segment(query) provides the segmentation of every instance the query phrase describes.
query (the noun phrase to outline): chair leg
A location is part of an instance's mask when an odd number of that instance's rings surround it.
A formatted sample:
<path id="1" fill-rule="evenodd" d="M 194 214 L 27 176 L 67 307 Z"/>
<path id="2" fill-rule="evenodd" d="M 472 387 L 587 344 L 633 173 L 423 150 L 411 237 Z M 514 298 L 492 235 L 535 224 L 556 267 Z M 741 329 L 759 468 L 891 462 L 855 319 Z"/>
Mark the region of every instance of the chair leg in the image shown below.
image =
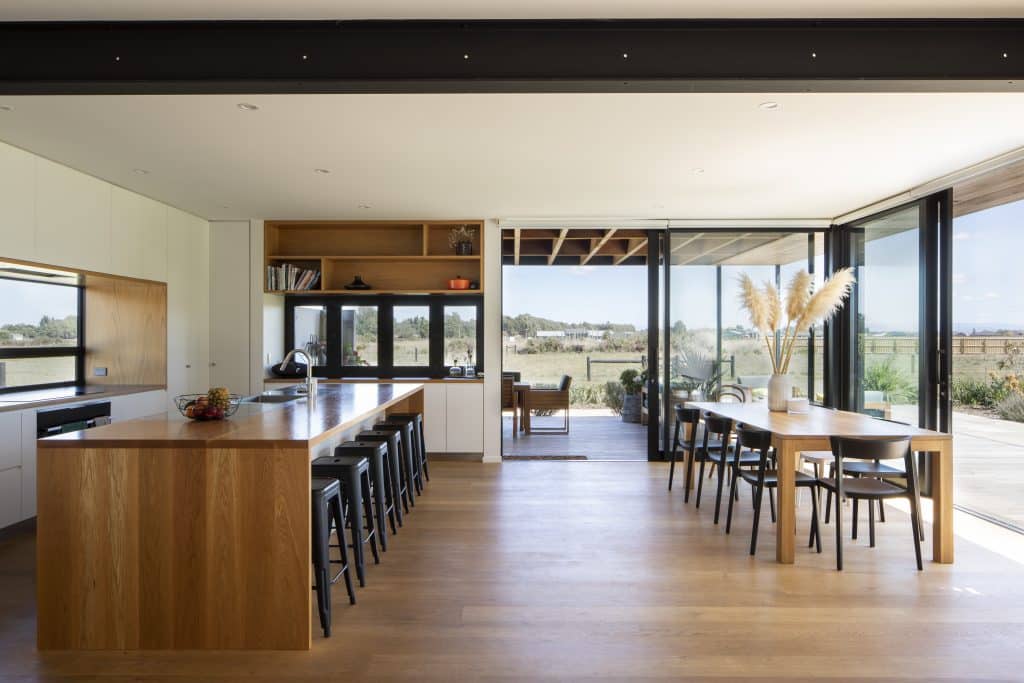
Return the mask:
<path id="1" fill-rule="evenodd" d="M 770 511 L 772 523 L 776 523 L 776 513 L 775 502 L 774 489 L 770 488 L 768 489 L 769 497 Z"/>
<path id="2" fill-rule="evenodd" d="M 716 498 L 714 520 L 714 524 L 719 524 L 720 510 L 724 483 L 726 475 L 725 460 L 726 455 L 723 448 L 723 453 L 722 458 L 718 465 L 718 477 Z"/>
<path id="3" fill-rule="evenodd" d="M 914 537 L 915 556 L 918 570 L 923 572 L 923 565 L 921 547 L 921 540 L 918 531 L 921 527 L 920 501 L 915 491 L 914 495 L 910 497 L 912 529 Z"/>
<path id="4" fill-rule="evenodd" d="M 754 504 L 753 519 L 750 548 L 750 555 L 754 556 L 756 552 L 757 540 L 759 526 L 759 522 L 763 496 L 763 491 L 765 487 L 761 486 L 752 491 L 752 497 L 755 502 Z"/>
<path id="5" fill-rule="evenodd" d="M 859 500 L 854 498 L 852 505 L 852 513 L 853 515 L 851 527 L 851 538 L 855 541 L 858 537 Z"/>
<path id="6" fill-rule="evenodd" d="M 819 520 L 819 506 L 817 486 L 816 486 L 811 489 L 812 514 L 811 531 L 808 547 L 812 547 L 816 540 L 817 546 L 817 551 L 820 555 L 822 551 L 821 544 L 821 534 Z"/>
<path id="7" fill-rule="evenodd" d="M 346 506 L 348 513 L 347 522 L 350 528 L 351 543 L 358 581 L 361 587 L 365 586 L 365 558 L 363 550 L 364 508 L 359 478 L 358 474 L 350 481 L 346 481 L 343 493 L 346 499 Z M 339 534 L 339 544 L 344 543 L 343 534 Z"/>
<path id="8" fill-rule="evenodd" d="M 686 468 L 684 490 L 684 503 L 688 503 L 690 496 L 690 492 L 693 485 L 693 471 L 695 456 L 695 450 L 689 450 L 686 462 Z"/>
<path id="9" fill-rule="evenodd" d="M 735 497 L 730 494 L 727 510 L 727 521 L 725 530 L 726 534 L 730 534 L 731 530 L 731 523 Z M 733 470 L 730 486 L 732 491 L 736 490 L 738 481 L 738 468 L 732 468 Z"/>
<path id="10" fill-rule="evenodd" d="M 376 531 L 372 506 L 370 498 L 370 480 L 368 472 L 364 472 L 361 476 L 362 490 L 363 494 L 364 520 L 366 525 L 367 537 L 370 543 L 371 552 L 373 556 L 375 565 L 380 563 L 380 556 L 378 550 L 377 535 Z"/>
<path id="11" fill-rule="evenodd" d="M 869 499 L 868 503 L 869 515 L 869 547 L 874 548 L 875 546 L 875 506 Z"/>
<path id="12" fill-rule="evenodd" d="M 351 573 L 351 566 L 349 560 L 344 537 L 345 523 L 341 500 L 339 498 L 334 500 L 330 506 L 331 517 L 333 519 L 335 531 L 338 541 L 338 546 L 340 554 L 340 563 L 342 566 L 342 575 L 345 582 L 350 604 L 356 604 L 356 598 Z"/>
<path id="13" fill-rule="evenodd" d="M 843 569 L 842 546 L 842 513 L 841 509 L 842 503 L 841 498 L 838 494 L 834 497 L 835 501 L 835 525 L 836 547 L 837 570 L 841 571 Z"/>
<path id="14" fill-rule="evenodd" d="M 697 492 L 696 497 L 695 507 L 699 509 L 702 494 L 703 476 L 705 468 L 705 460 L 701 460 L 700 467 L 698 475 Z"/>
<path id="15" fill-rule="evenodd" d="M 671 492 L 672 488 L 677 457 L 677 450 L 679 446 L 679 433 L 681 425 L 677 420 L 675 427 L 675 432 L 671 450 L 670 465 L 670 475 L 668 485 L 668 490 Z"/>
<path id="16" fill-rule="evenodd" d="M 882 524 L 886 522 L 884 508 L 884 501 L 880 499 L 878 502 L 879 520 Z"/>
<path id="17" fill-rule="evenodd" d="M 831 489 L 829 489 L 826 496 L 825 513 L 825 518 L 824 520 L 825 524 L 829 524 L 832 505 L 832 500 L 833 494 Z M 835 470 L 834 465 L 830 465 L 829 474 L 830 478 L 834 476 Z"/>

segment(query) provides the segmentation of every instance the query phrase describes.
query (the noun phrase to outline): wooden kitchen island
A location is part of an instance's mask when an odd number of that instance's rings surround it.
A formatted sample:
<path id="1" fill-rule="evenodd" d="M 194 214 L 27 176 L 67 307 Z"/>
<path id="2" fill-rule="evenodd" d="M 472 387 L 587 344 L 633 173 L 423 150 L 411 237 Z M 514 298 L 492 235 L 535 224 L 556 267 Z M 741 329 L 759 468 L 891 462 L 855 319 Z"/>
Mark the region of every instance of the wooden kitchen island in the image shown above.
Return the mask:
<path id="1" fill-rule="evenodd" d="M 173 412 L 40 440 L 38 444 L 37 597 L 38 609 L 37 643 L 40 650 L 231 649 L 309 649 L 314 615 L 311 604 L 310 459 L 326 454 L 386 413 L 423 411 L 422 385 L 381 383 L 320 386 L 314 407 L 306 398 L 282 404 L 243 404 L 232 418 L 216 422 L 191 422 Z"/>

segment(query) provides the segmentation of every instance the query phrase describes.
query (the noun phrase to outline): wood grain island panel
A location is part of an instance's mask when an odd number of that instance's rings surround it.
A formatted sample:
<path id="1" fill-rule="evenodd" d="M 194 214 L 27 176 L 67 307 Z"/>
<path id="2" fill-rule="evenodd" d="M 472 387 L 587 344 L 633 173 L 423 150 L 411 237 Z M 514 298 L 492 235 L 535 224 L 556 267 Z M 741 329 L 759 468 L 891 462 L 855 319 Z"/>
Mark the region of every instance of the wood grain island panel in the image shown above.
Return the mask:
<path id="1" fill-rule="evenodd" d="M 326 446 L 388 412 L 422 411 L 422 387 L 414 384 L 321 386 L 314 407 L 305 400 L 276 405 L 244 404 L 236 416 L 221 422 L 190 422 L 174 413 L 118 423 L 38 441 L 37 643 L 40 650 L 223 649 L 308 649 L 312 628 L 310 565 L 310 459 Z"/>

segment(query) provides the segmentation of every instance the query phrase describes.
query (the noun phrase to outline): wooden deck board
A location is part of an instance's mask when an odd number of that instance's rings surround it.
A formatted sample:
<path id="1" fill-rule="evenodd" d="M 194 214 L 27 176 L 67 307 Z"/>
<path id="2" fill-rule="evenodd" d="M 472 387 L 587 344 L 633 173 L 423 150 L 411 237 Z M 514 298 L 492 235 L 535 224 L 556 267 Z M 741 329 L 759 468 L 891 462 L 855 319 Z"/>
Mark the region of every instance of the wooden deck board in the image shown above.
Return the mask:
<path id="1" fill-rule="evenodd" d="M 312 652 L 102 652 L 40 653 L 34 649 L 33 571 L 34 543 L 30 532 L 0 536 L 0 680 L 39 680 L 311 681 L 615 679 L 780 680 L 827 678 L 834 680 L 1014 680 L 1024 667 L 1024 586 L 1021 564 L 961 538 L 955 566 L 927 563 L 923 572 L 915 571 L 908 519 L 894 508 L 878 532 L 878 548 L 868 549 L 866 536 L 845 544 L 845 572 L 835 572 L 831 524 L 825 528 L 823 555 L 798 546 L 795 566 L 775 564 L 773 526 L 764 514 L 758 555 L 747 555 L 751 514 L 748 491 L 744 490 L 732 536 L 711 523 L 712 506 L 683 505 L 680 491 L 666 492 L 667 467 L 661 463 L 506 462 L 500 466 L 439 461 L 431 466 L 431 482 L 378 566 L 368 566 L 367 587 L 358 591 L 358 606 L 349 606 L 339 585 L 334 590 L 334 636 L 314 638 Z M 804 538 L 810 509 L 805 500 L 797 514 L 797 532 Z"/>
<path id="2" fill-rule="evenodd" d="M 522 434 L 513 440 L 511 417 L 503 416 L 503 457 L 583 458 L 590 460 L 647 460 L 647 426 L 638 424 L 623 423 L 618 416 L 571 414 L 569 435 L 551 434 Z M 539 417 L 533 416 L 534 425 L 559 422 L 559 417 Z"/>

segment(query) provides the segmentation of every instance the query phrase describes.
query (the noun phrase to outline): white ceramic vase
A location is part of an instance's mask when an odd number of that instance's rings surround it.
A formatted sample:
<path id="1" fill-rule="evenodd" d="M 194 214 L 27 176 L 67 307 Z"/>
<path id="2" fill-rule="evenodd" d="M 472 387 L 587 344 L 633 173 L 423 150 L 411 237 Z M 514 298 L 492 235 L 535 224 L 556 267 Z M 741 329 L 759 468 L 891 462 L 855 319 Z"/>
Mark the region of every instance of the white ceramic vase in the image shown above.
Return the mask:
<path id="1" fill-rule="evenodd" d="M 773 374 L 768 383 L 767 392 L 768 407 L 770 411 L 775 411 L 784 412 L 788 410 L 787 404 L 788 400 L 793 397 L 793 383 L 790 376 L 782 374 Z"/>

